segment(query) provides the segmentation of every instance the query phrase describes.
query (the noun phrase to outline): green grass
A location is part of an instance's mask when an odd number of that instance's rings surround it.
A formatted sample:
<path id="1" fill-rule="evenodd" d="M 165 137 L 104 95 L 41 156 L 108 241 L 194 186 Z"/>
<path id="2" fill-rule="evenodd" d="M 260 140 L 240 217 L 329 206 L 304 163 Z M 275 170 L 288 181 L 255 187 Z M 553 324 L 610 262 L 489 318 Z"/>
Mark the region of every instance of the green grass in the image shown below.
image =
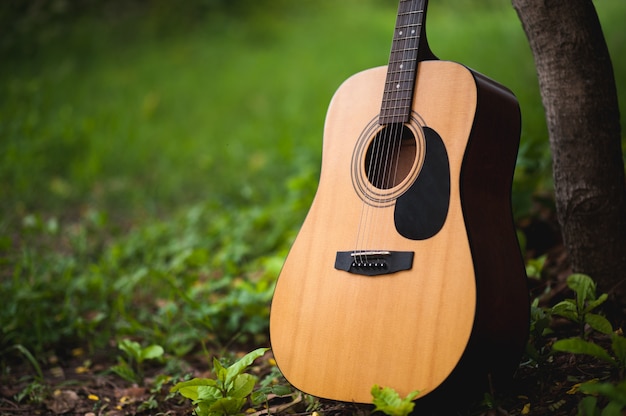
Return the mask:
<path id="1" fill-rule="evenodd" d="M 177 10 L 166 2 L 154 1 L 155 7 L 71 13 L 40 25 L 21 21 L 22 28 L 3 40 L 0 76 L 0 295 L 6 302 L 0 312 L 0 352 L 18 345 L 40 354 L 49 349 L 85 344 L 94 349 L 129 335 L 164 347 L 167 354 L 179 356 L 202 346 L 225 348 L 233 342 L 266 342 L 267 306 L 280 265 L 313 196 L 320 165 L 323 121 L 332 94 L 346 77 L 364 69 L 387 63 L 396 7 L 395 2 L 353 0 L 329 1 L 276 2 L 285 8 L 259 8 L 244 14 L 212 8 Z M 551 189 L 550 163 L 546 129 L 532 59 L 520 24 L 508 2 L 489 1 L 490 6 L 472 7 L 474 3 L 432 2 L 429 12 L 429 40 L 439 58 L 461 62 L 509 86 L 519 97 L 523 114 L 522 142 L 515 182 L 514 209 L 518 217 L 529 213 L 531 193 Z M 622 0 L 596 1 L 613 57 L 622 107 L 626 106 L 626 40 L 621 19 L 626 9 Z"/>
<path id="2" fill-rule="evenodd" d="M 96 206 L 120 218 L 131 212 L 155 215 L 187 203 L 208 200 L 266 202 L 285 190 L 282 179 L 304 169 L 318 169 L 323 119 L 330 97 L 339 84 L 354 72 L 386 63 L 396 6 L 373 1 L 355 8 L 351 2 L 307 4 L 278 13 L 273 10 L 238 18 L 228 15 L 195 20 L 184 28 L 175 26 L 156 10 L 145 20 L 96 20 L 90 16 L 75 21 L 73 26 L 40 45 L 35 56 L 19 57 L 4 67 L 0 92 L 1 176 L 2 209 L 6 216 L 20 216 L 35 211 L 66 213 L 69 207 Z M 473 8 L 463 3 L 455 10 L 445 3 L 430 6 L 429 35 L 432 48 L 440 58 L 459 61 L 508 85 L 519 98 L 523 113 L 523 137 L 516 186 L 531 193 L 536 187 L 549 189 L 551 181 L 547 133 L 532 60 L 522 29 L 512 8 L 493 1 L 491 8 Z M 597 3 L 606 28 L 620 87 L 625 45 L 617 17 L 623 8 L 616 0 Z M 516 211 L 523 215 L 527 209 L 520 201 Z"/>
<path id="3" fill-rule="evenodd" d="M 256 15 L 243 20 L 227 17 L 194 24 L 190 30 L 156 36 L 148 29 L 121 40 L 114 26 L 88 21 L 77 26 L 70 36 L 83 37 L 94 32 L 92 42 L 66 51 L 58 44 L 31 61 L 17 62 L 4 74 L 2 111 L 3 117 L 3 194 L 12 196 L 3 203 L 9 212 L 48 209 L 50 199 L 59 202 L 53 206 L 64 209 L 68 202 L 155 213 L 193 201 L 212 199 L 267 202 L 269 196 L 285 191 L 282 178 L 318 165 L 322 122 L 331 93 L 349 73 L 384 62 L 388 40 L 385 36 L 375 37 L 377 30 L 365 31 L 366 52 L 342 59 L 351 46 L 336 47 L 336 38 L 345 37 L 385 15 L 375 8 L 366 8 L 354 14 L 345 6 L 329 20 L 325 7 L 311 7 L 312 18 L 302 11 L 281 15 Z M 348 24 L 339 26 L 343 17 Z"/>

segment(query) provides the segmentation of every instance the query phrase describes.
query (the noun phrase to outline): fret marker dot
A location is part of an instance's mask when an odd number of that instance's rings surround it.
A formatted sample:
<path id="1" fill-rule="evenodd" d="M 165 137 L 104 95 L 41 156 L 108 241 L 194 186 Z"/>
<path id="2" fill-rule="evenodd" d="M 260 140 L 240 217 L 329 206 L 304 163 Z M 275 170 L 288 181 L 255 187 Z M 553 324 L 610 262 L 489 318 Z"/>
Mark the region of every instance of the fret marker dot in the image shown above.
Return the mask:
<path id="1" fill-rule="evenodd" d="M 412 30 L 411 34 L 415 34 L 415 30 Z"/>
<path id="2" fill-rule="evenodd" d="M 400 88 L 400 84 L 397 84 L 396 87 L 398 90 Z"/>
<path id="3" fill-rule="evenodd" d="M 400 64 L 399 68 L 402 69 L 403 69 L 404 65 L 402 64 Z"/>
<path id="4" fill-rule="evenodd" d="M 399 31 L 399 35 L 402 35 L 403 33 L 403 31 Z"/>

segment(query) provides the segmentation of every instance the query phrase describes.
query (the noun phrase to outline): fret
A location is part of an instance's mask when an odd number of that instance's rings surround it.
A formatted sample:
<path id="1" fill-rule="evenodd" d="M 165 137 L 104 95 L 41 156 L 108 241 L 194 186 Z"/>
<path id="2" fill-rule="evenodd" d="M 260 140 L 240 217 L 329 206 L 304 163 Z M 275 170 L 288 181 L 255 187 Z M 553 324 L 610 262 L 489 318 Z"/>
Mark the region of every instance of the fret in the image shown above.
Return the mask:
<path id="1" fill-rule="evenodd" d="M 425 0 L 400 0 L 393 39 L 379 120 L 380 124 L 407 122 L 410 117 L 412 100 L 417 68 L 417 61 L 425 9 Z"/>
<path id="2" fill-rule="evenodd" d="M 407 100 L 411 100 L 412 96 L 412 94 L 407 94 L 406 96 L 402 97 L 397 96 L 397 97 L 382 99 L 386 103 L 392 103 L 403 102 Z M 412 90 L 403 90 L 408 93 L 412 93 Z M 387 108 L 384 109 L 387 110 Z"/>
<path id="3" fill-rule="evenodd" d="M 401 70 L 408 70 L 408 68 L 415 68 L 416 60 L 414 59 L 410 59 L 413 57 L 401 56 L 403 57 L 399 57 L 396 59 L 390 59 L 390 64 L 394 64 L 398 66 L 392 66 L 389 70 L 392 72 L 398 72 Z M 402 67 L 401 67 L 398 65 L 402 65 Z"/>

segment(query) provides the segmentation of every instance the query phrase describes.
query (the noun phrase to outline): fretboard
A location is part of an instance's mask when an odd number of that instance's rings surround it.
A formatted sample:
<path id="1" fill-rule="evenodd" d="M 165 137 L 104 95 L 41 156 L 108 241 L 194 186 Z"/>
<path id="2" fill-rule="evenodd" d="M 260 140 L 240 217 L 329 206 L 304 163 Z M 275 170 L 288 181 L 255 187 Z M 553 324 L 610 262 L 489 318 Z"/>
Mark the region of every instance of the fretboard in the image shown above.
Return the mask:
<path id="1" fill-rule="evenodd" d="M 416 75 L 418 59 L 418 51 L 424 18 L 425 8 L 425 0 L 400 0 L 396 24 L 390 56 L 379 121 L 382 126 L 393 123 L 403 123 L 408 122 L 411 112 L 411 107 Z"/>

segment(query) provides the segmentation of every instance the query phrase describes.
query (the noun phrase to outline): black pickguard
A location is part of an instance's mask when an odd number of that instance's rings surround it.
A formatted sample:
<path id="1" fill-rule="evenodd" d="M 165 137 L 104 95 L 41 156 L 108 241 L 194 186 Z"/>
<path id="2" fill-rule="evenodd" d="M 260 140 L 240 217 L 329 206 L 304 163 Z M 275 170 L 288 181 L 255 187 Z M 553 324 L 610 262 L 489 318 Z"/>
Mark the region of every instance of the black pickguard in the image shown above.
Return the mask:
<path id="1" fill-rule="evenodd" d="M 413 240 L 422 240 L 430 238 L 437 234 L 444 224 L 448 212 L 450 199 L 450 175 L 449 162 L 445 146 L 441 138 L 436 131 L 427 127 L 423 127 L 426 146 L 426 153 L 423 166 L 416 180 L 406 192 L 397 199 L 394 214 L 395 227 L 400 235 Z"/>

